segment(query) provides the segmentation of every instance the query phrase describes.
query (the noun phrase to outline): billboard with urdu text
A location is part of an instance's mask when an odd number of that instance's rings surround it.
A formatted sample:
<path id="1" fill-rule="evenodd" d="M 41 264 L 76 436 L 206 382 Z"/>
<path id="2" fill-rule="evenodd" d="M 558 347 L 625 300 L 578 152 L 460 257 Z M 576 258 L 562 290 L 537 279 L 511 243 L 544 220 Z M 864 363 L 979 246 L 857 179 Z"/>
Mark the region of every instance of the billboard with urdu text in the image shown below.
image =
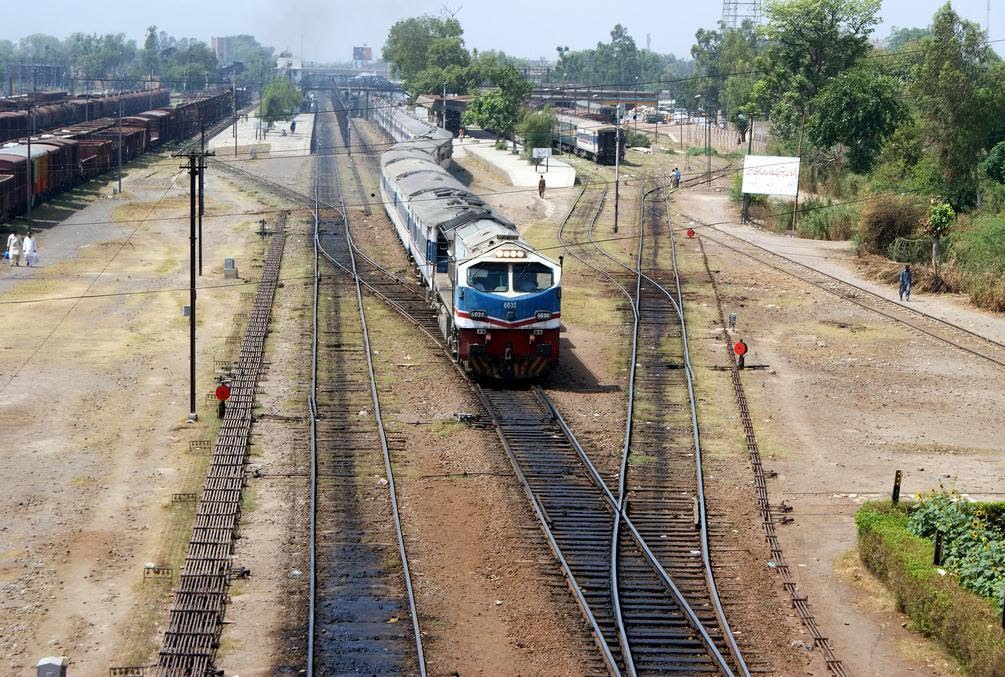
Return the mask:
<path id="1" fill-rule="evenodd" d="M 798 157 L 770 156 L 761 156 L 749 155 L 744 158 L 744 166 L 742 186 L 742 193 L 748 193 L 793 196 L 797 195 L 800 162 Z"/>

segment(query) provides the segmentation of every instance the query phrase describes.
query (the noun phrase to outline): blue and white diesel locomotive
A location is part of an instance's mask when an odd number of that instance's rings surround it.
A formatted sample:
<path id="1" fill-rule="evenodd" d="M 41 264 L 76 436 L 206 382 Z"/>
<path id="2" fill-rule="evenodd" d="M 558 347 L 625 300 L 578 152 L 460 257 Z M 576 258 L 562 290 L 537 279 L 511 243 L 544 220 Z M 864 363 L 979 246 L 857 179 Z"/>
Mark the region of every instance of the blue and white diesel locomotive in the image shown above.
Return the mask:
<path id="1" fill-rule="evenodd" d="M 590 119 L 559 111 L 555 113 L 556 124 L 552 132 L 553 144 L 562 150 L 582 156 L 601 164 L 614 165 L 616 154 L 620 153 L 619 161 L 624 161 L 626 145 L 626 132 L 624 128 L 619 129 L 616 125 L 594 119 Z"/>
<path id="2" fill-rule="evenodd" d="M 400 108 L 378 107 L 374 119 L 397 142 L 381 156 L 381 199 L 401 241 L 415 263 L 438 314 L 440 328 L 456 358 L 476 376 L 492 378 L 534 378 L 546 373 L 559 359 L 561 265 L 540 254 L 518 234 L 516 226 L 467 189 L 444 169 L 451 157 L 453 134 L 417 119 Z"/>

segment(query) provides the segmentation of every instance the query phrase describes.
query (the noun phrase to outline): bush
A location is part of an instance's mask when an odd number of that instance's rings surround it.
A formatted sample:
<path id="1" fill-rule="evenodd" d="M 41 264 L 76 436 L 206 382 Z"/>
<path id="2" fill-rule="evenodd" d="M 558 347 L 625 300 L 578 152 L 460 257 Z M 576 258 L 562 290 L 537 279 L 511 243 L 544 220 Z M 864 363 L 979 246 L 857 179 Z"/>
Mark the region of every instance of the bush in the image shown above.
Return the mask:
<path id="1" fill-rule="evenodd" d="M 889 195 L 881 195 L 869 201 L 863 211 L 859 225 L 859 234 L 862 250 L 868 253 L 885 254 L 889 246 L 898 238 L 909 238 L 925 216 L 925 210 L 920 205 L 904 197 Z"/>
<path id="2" fill-rule="evenodd" d="M 817 197 L 810 197 L 803 200 L 799 206 L 796 228 L 800 237 L 825 240 L 845 240 L 850 239 L 855 230 L 858 214 L 854 205 L 844 204 L 835 205 L 829 198 L 825 200 Z"/>
<path id="3" fill-rule="evenodd" d="M 933 564 L 933 543 L 910 532 L 908 525 L 908 512 L 884 502 L 873 502 L 862 506 L 855 518 L 859 541 L 860 556 L 864 565 L 884 581 L 895 597 L 898 605 L 910 618 L 916 629 L 939 640 L 973 674 L 1002 677 L 1005 673 L 1005 633 L 1000 628 L 1000 621 L 992 604 L 988 600 L 960 588 L 954 575 L 941 575 Z"/>
<path id="4" fill-rule="evenodd" d="M 686 154 L 689 156 L 705 156 L 705 146 L 692 146 L 688 148 Z M 709 148 L 709 154 L 714 156 L 719 154 L 714 148 Z"/>
<path id="5" fill-rule="evenodd" d="M 999 216 L 979 216 L 967 228 L 952 233 L 949 243 L 955 286 L 965 292 L 976 305 L 998 311 L 1005 310 L 1005 215 Z"/>
<path id="6" fill-rule="evenodd" d="M 495 146 L 494 146 L 496 150 L 500 150 L 504 151 L 508 149 L 509 145 L 505 139 L 500 139 L 496 141 Z"/>
<path id="7" fill-rule="evenodd" d="M 892 260 L 901 263 L 912 263 L 917 264 L 930 261 L 932 249 L 932 239 L 927 236 L 917 239 L 913 239 L 898 237 L 887 247 L 887 256 Z"/>
<path id="8" fill-rule="evenodd" d="M 651 145 L 651 140 L 648 135 L 640 132 L 628 131 L 626 138 L 626 144 L 630 147 L 638 147 L 649 148 Z"/>
<path id="9" fill-rule="evenodd" d="M 1005 535 L 996 525 L 989 522 L 987 509 L 979 504 L 967 500 L 954 492 L 934 491 L 922 497 L 917 507 L 909 514 L 908 527 L 914 534 L 933 541 L 937 532 L 943 533 L 943 567 L 959 578 L 960 585 L 990 600 L 1001 611 L 1002 595 L 1005 590 Z"/>
<path id="10" fill-rule="evenodd" d="M 981 168 L 987 177 L 999 183 L 1005 183 L 1005 140 L 994 146 L 981 166 Z"/>

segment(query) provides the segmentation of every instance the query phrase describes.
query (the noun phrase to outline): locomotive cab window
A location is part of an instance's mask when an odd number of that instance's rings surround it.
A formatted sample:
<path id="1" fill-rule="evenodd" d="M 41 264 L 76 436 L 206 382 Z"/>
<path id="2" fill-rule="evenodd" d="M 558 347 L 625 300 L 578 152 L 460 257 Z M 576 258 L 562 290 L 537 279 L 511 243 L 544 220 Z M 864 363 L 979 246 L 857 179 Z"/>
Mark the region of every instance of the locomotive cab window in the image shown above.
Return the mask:
<path id="1" fill-rule="evenodd" d="M 551 268 L 540 263 L 521 263 L 513 264 L 513 288 L 515 292 L 526 293 L 542 291 L 552 286 L 554 277 Z"/>
<path id="2" fill-rule="evenodd" d="M 509 264 L 486 262 L 470 267 L 467 272 L 467 284 L 478 291 L 487 292 L 503 292 L 508 291 Z"/>

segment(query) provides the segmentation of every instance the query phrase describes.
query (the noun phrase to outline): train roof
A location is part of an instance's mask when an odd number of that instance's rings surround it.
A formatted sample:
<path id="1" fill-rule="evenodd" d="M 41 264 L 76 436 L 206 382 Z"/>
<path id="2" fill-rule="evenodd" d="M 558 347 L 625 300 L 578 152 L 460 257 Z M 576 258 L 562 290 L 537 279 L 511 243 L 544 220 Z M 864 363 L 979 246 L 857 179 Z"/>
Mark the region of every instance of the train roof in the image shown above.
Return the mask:
<path id="1" fill-rule="evenodd" d="M 609 122 L 600 121 L 581 117 L 565 113 L 556 113 L 555 116 L 557 120 L 574 124 L 578 127 L 596 131 L 599 130 L 613 130 L 616 126 Z"/>
<path id="2" fill-rule="evenodd" d="M 406 111 L 399 108 L 394 111 L 395 119 L 409 135 L 414 138 L 426 138 L 436 140 L 441 140 L 453 137 L 452 133 L 413 116 Z"/>
<path id="3" fill-rule="evenodd" d="M 504 229 L 516 233 L 516 226 L 494 210 L 441 167 L 427 154 L 409 144 L 402 143 L 383 155 L 382 160 L 385 175 L 406 196 L 414 213 L 424 223 L 436 225 L 448 240 L 454 238 L 456 229 L 477 221 L 491 222 Z"/>

